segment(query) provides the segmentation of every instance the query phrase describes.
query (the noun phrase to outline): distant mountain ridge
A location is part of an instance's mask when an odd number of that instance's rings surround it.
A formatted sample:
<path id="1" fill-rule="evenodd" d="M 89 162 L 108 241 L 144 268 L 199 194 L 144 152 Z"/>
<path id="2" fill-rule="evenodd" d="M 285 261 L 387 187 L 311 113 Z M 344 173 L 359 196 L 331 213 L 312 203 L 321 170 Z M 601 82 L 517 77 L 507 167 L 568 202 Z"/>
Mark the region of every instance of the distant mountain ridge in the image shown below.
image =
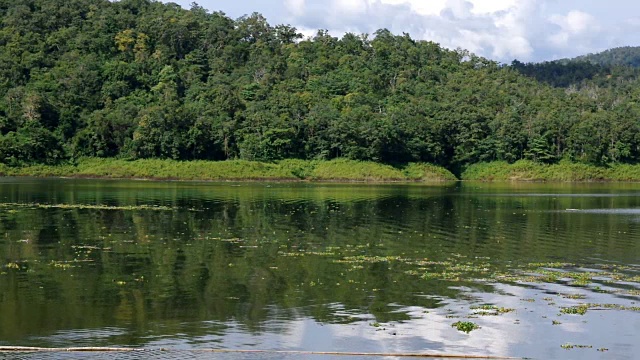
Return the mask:
<path id="1" fill-rule="evenodd" d="M 588 62 L 596 65 L 607 66 L 628 66 L 637 68 L 640 67 L 640 47 L 636 46 L 627 46 L 623 47 L 619 47 L 606 50 L 602 52 L 584 55 L 571 59 L 559 60 L 562 62 L 578 62 L 576 61 Z"/>
<path id="2" fill-rule="evenodd" d="M 515 60 L 509 66 L 524 75 L 555 87 L 566 88 L 573 86 L 583 86 L 588 82 L 594 85 L 604 87 L 617 86 L 620 80 L 626 81 L 639 78 L 640 68 L 640 47 L 625 46 L 606 50 L 602 52 L 583 55 L 576 57 L 536 63 L 525 63 Z"/>

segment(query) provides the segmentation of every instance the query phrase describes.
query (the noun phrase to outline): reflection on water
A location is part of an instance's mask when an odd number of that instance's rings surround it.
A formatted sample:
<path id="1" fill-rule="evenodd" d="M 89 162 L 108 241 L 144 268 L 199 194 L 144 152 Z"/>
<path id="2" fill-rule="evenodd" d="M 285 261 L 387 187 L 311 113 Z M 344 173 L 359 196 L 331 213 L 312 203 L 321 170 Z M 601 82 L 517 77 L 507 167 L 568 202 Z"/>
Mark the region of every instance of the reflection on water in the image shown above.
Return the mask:
<path id="1" fill-rule="evenodd" d="M 640 205 L 640 185 L 461 184 L 425 185 L 255 184 L 80 180 L 44 180 L 4 178 L 0 182 L 0 345 L 38 346 L 124 346 L 186 350 L 211 348 L 378 352 L 430 352 L 526 356 L 539 358 L 596 357 L 604 353 L 615 358 L 631 358 L 640 348 L 636 340 L 640 319 L 637 302 L 640 298 L 640 223 L 634 220 Z M 455 321 L 473 321 L 482 327 L 466 335 L 451 326 Z M 506 309 L 504 314 L 479 314 L 473 307 L 487 304 Z M 567 313 L 580 304 L 590 308 L 585 315 Z M 592 346 L 565 350 L 563 344 Z"/>
<path id="2" fill-rule="evenodd" d="M 640 215 L 640 209 L 568 209 L 565 211 L 580 213 L 589 214 L 597 214 L 630 215 Z"/>

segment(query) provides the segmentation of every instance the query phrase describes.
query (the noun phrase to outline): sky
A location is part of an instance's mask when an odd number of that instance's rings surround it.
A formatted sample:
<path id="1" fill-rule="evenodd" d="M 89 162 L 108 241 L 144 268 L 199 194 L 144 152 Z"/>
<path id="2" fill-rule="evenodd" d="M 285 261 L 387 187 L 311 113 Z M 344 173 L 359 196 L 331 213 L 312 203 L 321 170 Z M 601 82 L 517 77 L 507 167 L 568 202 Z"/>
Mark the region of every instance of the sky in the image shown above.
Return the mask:
<path id="1" fill-rule="evenodd" d="M 295 27 L 306 36 L 313 36 L 318 29 L 327 29 L 333 36 L 340 37 L 346 32 L 373 34 L 377 29 L 386 28 L 397 34 L 408 33 L 414 39 L 434 41 L 447 48 L 461 48 L 497 61 L 508 63 L 515 59 L 526 62 L 551 60 L 598 52 L 615 47 L 640 44 L 640 1 L 632 0 L 364 0 L 195 0 L 201 6 L 211 11 L 222 11 L 233 19 L 255 12 L 263 14 L 271 25 L 288 24 Z M 187 8 L 194 0 L 172 0 Z"/>

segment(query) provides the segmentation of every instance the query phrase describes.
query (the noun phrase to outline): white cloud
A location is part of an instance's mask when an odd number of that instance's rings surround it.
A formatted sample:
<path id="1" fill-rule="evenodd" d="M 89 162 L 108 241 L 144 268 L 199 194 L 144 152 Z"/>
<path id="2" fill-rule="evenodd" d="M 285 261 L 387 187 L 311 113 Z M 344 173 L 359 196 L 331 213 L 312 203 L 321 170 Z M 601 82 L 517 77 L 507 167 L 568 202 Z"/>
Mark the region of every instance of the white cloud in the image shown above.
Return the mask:
<path id="1" fill-rule="evenodd" d="M 494 13 L 499 11 L 503 11 L 514 7 L 523 1 L 511 0 L 477 0 L 471 1 L 474 5 L 473 12 L 477 14 L 490 13 Z"/>
<path id="2" fill-rule="evenodd" d="M 333 0 L 333 7 L 339 12 L 345 12 L 349 14 L 354 14 L 366 12 L 369 7 L 369 0 Z"/>
<path id="3" fill-rule="evenodd" d="M 474 6 L 472 3 L 466 0 L 449 0 L 446 4 L 445 8 L 442 12 L 449 12 L 454 17 L 458 19 L 466 19 L 471 17 Z"/>
<path id="4" fill-rule="evenodd" d="M 450 0 L 379 0 L 385 4 L 395 5 L 404 4 L 409 5 L 412 10 L 421 15 L 439 15 L 441 11 L 449 7 L 453 7 Z M 473 6 L 471 12 L 475 14 L 480 14 L 493 13 L 499 11 L 505 10 L 516 5 L 519 1 L 515 0 L 467 0 L 467 2 Z"/>
<path id="5" fill-rule="evenodd" d="M 548 36 L 549 42 L 559 51 L 571 47 L 575 49 L 579 49 L 585 52 L 589 52 L 589 49 L 597 46 L 598 37 L 603 29 L 598 23 L 595 17 L 587 13 L 580 11 L 574 10 L 564 15 L 554 14 L 549 18 L 549 22 L 556 25 L 560 30 Z"/>
<path id="6" fill-rule="evenodd" d="M 417 13 L 421 15 L 435 15 L 439 14 L 441 10 L 445 8 L 447 0 L 434 0 L 430 1 L 410 0 L 381 0 L 382 3 L 392 5 L 405 5 L 409 6 L 412 11 Z"/>
<path id="7" fill-rule="evenodd" d="M 554 15 L 550 17 L 549 21 L 558 25 L 565 31 L 572 34 L 579 34 L 584 32 L 593 30 L 593 26 L 596 22 L 594 17 L 591 15 L 581 11 L 574 10 L 569 12 L 566 16 L 558 15 Z"/>
<path id="8" fill-rule="evenodd" d="M 304 10 L 305 4 L 305 0 L 285 0 L 285 5 L 288 11 L 296 16 L 298 16 L 302 15 Z"/>

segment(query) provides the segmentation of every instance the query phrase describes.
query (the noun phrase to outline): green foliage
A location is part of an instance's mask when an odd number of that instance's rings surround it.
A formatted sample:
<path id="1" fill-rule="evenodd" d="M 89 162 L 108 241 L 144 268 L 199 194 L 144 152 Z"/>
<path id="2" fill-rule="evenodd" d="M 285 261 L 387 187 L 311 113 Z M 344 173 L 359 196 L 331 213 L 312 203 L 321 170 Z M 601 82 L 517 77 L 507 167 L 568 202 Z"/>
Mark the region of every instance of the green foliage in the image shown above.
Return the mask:
<path id="1" fill-rule="evenodd" d="M 454 181 L 458 179 L 450 172 L 444 168 L 424 163 L 409 163 L 403 170 L 404 174 L 410 179 L 414 180 L 431 181 Z"/>
<path id="2" fill-rule="evenodd" d="M 311 161 L 295 159 L 288 159 L 286 160 L 282 160 L 277 163 L 284 171 L 291 174 L 297 178 L 302 179 L 307 179 L 311 178 L 316 167 L 319 161 Z"/>
<path id="3" fill-rule="evenodd" d="M 241 160 L 220 162 L 202 161 L 183 161 L 152 159 L 143 159 L 134 161 L 90 158 L 82 160 L 70 175 L 84 177 L 90 177 L 94 176 L 120 178 L 143 178 L 166 179 L 199 180 L 269 179 L 277 180 L 296 179 L 293 175 L 276 164 L 272 164 Z"/>
<path id="4" fill-rule="evenodd" d="M 36 162 L 51 163 L 55 162 L 62 157 L 62 150 L 59 144 L 59 140 L 48 130 L 36 123 L 27 123 L 16 131 L 8 133 L 4 135 L 0 135 L 0 161 L 6 164 L 13 165 L 20 165 L 26 163 Z"/>
<path id="5" fill-rule="evenodd" d="M 613 66 L 623 66 L 640 67 L 640 47 L 624 46 L 626 47 L 620 47 L 607 50 L 599 53 L 580 56 L 577 59 L 595 64 Z"/>
<path id="6" fill-rule="evenodd" d="M 524 75 L 533 77 L 539 81 L 549 84 L 553 86 L 566 88 L 574 84 L 578 84 L 584 80 L 590 80 L 610 73 L 610 67 L 599 64 L 595 64 L 583 59 L 573 61 L 563 60 L 538 63 L 524 63 L 517 61 L 512 62 L 511 67 Z"/>
<path id="7" fill-rule="evenodd" d="M 367 181 L 398 181 L 407 180 L 402 171 L 391 166 L 369 162 L 356 161 L 343 159 L 339 159 L 331 161 L 318 163 L 312 173 L 311 177 L 315 180 L 330 180 Z"/>
<path id="8" fill-rule="evenodd" d="M 569 307 L 563 308 L 559 311 L 564 314 L 573 314 L 582 315 L 586 314 L 586 313 L 589 308 L 587 305 L 578 305 L 580 306 Z"/>
<path id="9" fill-rule="evenodd" d="M 467 333 L 469 333 L 472 331 L 480 328 L 480 326 L 472 322 L 466 321 L 459 321 L 451 325 L 454 327 L 459 331 Z"/>
<path id="10" fill-rule="evenodd" d="M 0 164 L 0 174 L 10 176 L 51 176 L 162 179 L 195 180 L 286 180 L 355 181 L 384 182 L 397 181 L 432 181 L 455 180 L 454 176 L 445 169 L 434 166 L 421 164 L 409 164 L 408 168 L 423 168 L 423 177 L 419 178 L 408 176 L 402 171 L 389 166 L 376 163 L 342 159 L 329 161 L 289 159 L 271 163 L 242 160 L 214 161 L 180 161 L 168 159 L 144 159 L 132 160 L 101 158 L 80 158 L 75 165 L 69 164 L 49 165 L 37 164 L 14 167 Z"/>
<path id="11" fill-rule="evenodd" d="M 469 166 L 462 174 L 461 179 L 466 180 L 499 181 L 640 181 L 640 165 L 619 164 L 615 164 L 608 166 L 599 166 L 581 163 L 575 163 L 564 160 L 556 164 L 543 164 L 528 160 L 522 160 L 511 164 L 503 162 L 480 163 Z"/>
<path id="12" fill-rule="evenodd" d="M 127 159 L 232 160 L 271 162 L 287 159 L 368 161 L 399 166 L 411 163 L 435 164 L 457 172 L 475 163 L 501 161 L 512 163 L 525 159 L 550 165 L 564 159 L 596 165 L 637 163 L 640 159 L 640 134 L 639 72 L 623 65 L 633 65 L 634 49 L 620 49 L 600 56 L 626 59 L 571 61 L 503 66 L 463 50 L 450 51 L 430 41 L 418 41 L 380 29 L 373 36 L 348 34 L 336 39 L 323 30 L 307 40 L 289 25 L 271 25 L 258 13 L 234 20 L 218 12 L 210 13 L 196 5 L 189 10 L 157 1 L 72 0 L 30 0 L 27 7 L 22 0 L 7 0 L 2 3 L 0 40 L 0 162 L 4 164 L 52 164 L 85 156 Z M 347 166 L 340 162 L 311 170 L 307 165 L 297 169 L 296 178 L 334 179 L 332 172 L 347 179 L 445 179 L 450 175 L 420 164 L 399 169 L 393 168 L 366 169 L 353 162 L 356 175 L 342 174 Z"/>

